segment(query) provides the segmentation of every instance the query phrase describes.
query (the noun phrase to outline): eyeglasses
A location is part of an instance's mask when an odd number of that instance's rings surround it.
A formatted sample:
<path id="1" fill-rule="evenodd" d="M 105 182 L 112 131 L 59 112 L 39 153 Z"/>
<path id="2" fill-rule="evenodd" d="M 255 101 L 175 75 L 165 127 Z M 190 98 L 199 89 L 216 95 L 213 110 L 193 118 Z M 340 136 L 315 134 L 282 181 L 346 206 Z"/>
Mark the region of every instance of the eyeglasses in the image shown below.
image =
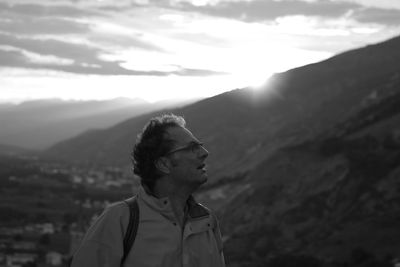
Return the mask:
<path id="1" fill-rule="evenodd" d="M 196 153 L 199 149 L 204 147 L 204 144 L 200 142 L 192 142 L 188 144 L 180 147 L 178 147 L 166 153 L 165 155 L 169 155 L 176 152 L 180 151 L 189 150 L 194 153 Z"/>

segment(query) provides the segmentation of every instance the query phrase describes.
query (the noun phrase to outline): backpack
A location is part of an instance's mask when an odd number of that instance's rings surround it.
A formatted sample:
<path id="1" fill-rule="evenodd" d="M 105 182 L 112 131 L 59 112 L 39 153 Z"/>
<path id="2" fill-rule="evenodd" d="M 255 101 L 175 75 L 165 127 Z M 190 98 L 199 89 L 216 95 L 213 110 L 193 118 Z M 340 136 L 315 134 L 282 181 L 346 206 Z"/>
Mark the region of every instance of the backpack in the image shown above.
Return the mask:
<path id="1" fill-rule="evenodd" d="M 135 240 L 135 239 L 137 232 L 139 221 L 139 208 L 137 200 L 137 196 L 134 196 L 130 198 L 122 201 L 128 205 L 130 212 L 129 222 L 128 225 L 127 230 L 124 237 L 123 244 L 123 257 L 122 257 L 120 266 L 122 266 Z"/>
<path id="2" fill-rule="evenodd" d="M 132 197 L 123 201 L 125 203 L 128 205 L 130 212 L 129 222 L 128 225 L 127 230 L 124 237 L 123 244 L 123 256 L 121 260 L 120 266 L 122 266 L 135 240 L 135 239 L 137 232 L 139 221 L 139 207 L 137 201 L 137 197 L 136 195 Z M 66 263 L 68 267 L 70 267 L 72 263 L 73 256 L 70 256 Z"/>

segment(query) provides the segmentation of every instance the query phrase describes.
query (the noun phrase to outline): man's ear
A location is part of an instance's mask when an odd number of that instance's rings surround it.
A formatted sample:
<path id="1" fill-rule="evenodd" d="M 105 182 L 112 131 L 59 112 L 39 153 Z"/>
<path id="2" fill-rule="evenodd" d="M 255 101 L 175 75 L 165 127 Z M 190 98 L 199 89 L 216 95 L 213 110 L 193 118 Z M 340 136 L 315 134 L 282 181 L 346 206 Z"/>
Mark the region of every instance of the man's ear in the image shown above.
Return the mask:
<path id="1" fill-rule="evenodd" d="M 169 159 L 165 157 L 160 157 L 155 161 L 155 165 L 157 169 L 161 172 L 165 174 L 169 174 L 170 172 L 170 167 L 171 165 Z"/>

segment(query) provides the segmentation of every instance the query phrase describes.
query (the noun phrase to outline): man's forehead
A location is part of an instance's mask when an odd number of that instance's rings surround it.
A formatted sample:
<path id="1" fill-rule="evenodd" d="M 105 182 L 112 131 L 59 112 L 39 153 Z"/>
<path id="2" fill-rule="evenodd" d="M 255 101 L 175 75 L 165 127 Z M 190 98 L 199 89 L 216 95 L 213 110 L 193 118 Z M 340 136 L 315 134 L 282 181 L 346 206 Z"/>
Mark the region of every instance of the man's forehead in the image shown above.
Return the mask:
<path id="1" fill-rule="evenodd" d="M 167 129 L 166 133 L 168 137 L 168 139 L 173 140 L 177 142 L 187 143 L 193 141 L 198 141 L 198 140 L 187 128 L 179 127 L 171 127 Z"/>

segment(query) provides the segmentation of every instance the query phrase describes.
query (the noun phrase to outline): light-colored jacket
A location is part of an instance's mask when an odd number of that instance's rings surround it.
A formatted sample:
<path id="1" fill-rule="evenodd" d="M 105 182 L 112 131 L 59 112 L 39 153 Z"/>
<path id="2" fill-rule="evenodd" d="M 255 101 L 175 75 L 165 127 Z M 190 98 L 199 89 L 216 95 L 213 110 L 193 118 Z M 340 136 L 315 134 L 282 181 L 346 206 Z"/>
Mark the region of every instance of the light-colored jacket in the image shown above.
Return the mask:
<path id="1" fill-rule="evenodd" d="M 221 235 L 216 217 L 205 207 L 197 203 L 191 198 L 187 201 L 188 211 L 188 217 L 183 227 L 178 223 L 168 198 L 159 199 L 146 193 L 144 189 L 140 188 L 137 199 L 140 211 L 138 231 L 133 245 L 122 267 L 221 267 L 225 267 L 222 245 Z M 87 231 L 81 245 L 73 256 L 71 267 L 119 267 L 123 253 L 123 240 L 129 220 L 129 208 L 125 203 L 119 202 L 108 207 Z"/>

